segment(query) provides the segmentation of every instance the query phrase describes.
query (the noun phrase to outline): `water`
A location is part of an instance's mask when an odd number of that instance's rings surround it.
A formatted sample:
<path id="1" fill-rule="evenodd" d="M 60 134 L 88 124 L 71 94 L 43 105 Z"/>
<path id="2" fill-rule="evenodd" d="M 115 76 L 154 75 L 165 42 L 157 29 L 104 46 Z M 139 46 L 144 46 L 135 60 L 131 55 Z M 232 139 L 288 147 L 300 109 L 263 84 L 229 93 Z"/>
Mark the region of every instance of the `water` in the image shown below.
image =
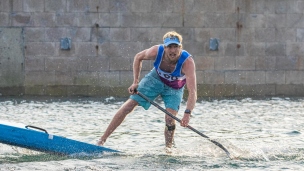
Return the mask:
<path id="1" fill-rule="evenodd" d="M 237 155 L 238 159 L 234 160 L 229 159 L 223 151 L 206 139 L 188 129 L 177 126 L 175 137 L 176 148 L 170 153 L 166 153 L 164 146 L 164 138 L 163 134 L 165 114 L 153 106 L 147 112 L 139 107 L 131 114 L 124 121 L 106 142 L 104 146 L 125 152 L 119 154 L 107 153 L 103 155 L 78 157 L 70 156 L 58 156 L 0 144 L 0 170 L 60 170 L 64 171 L 79 170 L 214 170 L 218 171 L 237 170 L 274 170 L 304 170 L 304 139 L 303 135 L 304 129 L 304 99 L 274 98 L 261 100 L 247 99 L 237 100 L 214 100 L 210 101 L 202 100 L 198 101 L 190 122 L 191 126 L 224 145 L 232 154 Z M 113 98 L 99 99 L 81 98 L 83 99 L 34 99 L 30 100 L 14 99 L 0 99 L 0 120 L 28 124 L 42 127 L 50 133 L 94 144 L 104 131 L 117 110 L 124 101 Z M 185 110 L 185 104 L 181 105 L 181 111 Z M 177 116 L 181 119 L 181 113 Z M 158 103 L 163 106 L 162 102 Z"/>

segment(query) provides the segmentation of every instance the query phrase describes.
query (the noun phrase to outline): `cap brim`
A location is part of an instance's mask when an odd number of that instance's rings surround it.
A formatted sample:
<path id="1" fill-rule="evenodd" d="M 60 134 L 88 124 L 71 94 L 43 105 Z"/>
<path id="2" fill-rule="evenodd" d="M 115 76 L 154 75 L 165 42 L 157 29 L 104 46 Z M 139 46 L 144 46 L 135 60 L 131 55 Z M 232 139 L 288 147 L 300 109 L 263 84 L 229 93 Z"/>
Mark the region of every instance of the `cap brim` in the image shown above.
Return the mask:
<path id="1" fill-rule="evenodd" d="M 180 44 L 180 43 L 176 41 L 170 41 L 168 42 L 167 42 L 163 45 L 167 46 L 171 44 L 181 45 Z"/>

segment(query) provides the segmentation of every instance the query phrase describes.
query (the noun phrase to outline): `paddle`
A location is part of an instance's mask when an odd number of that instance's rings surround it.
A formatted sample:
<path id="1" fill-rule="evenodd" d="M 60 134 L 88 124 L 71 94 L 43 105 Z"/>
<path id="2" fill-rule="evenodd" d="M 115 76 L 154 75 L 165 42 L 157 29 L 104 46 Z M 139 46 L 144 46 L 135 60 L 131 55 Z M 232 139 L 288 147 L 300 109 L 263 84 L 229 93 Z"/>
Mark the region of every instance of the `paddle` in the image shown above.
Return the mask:
<path id="1" fill-rule="evenodd" d="M 147 101 L 165 113 L 174 119 L 179 122 L 181 122 L 181 120 L 163 108 L 153 101 L 151 100 L 147 97 L 135 89 L 134 92 Z M 207 136 L 195 129 L 189 125 L 186 127 L 203 137 L 206 138 L 217 146 L 221 148 L 221 149 L 225 151 L 225 152 L 228 156 L 230 159 L 234 159 L 230 154 L 229 152 L 223 145 L 216 141 L 211 139 Z"/>

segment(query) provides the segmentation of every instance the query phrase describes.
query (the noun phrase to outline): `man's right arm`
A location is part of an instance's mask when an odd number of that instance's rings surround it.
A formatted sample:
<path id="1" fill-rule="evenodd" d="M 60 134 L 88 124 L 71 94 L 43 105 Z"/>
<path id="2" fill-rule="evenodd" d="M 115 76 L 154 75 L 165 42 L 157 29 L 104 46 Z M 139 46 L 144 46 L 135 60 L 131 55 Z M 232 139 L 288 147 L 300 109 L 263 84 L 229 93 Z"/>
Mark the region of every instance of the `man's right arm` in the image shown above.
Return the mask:
<path id="1" fill-rule="evenodd" d="M 155 45 L 148 49 L 146 49 L 136 54 L 134 58 L 133 65 L 133 83 L 129 88 L 129 93 L 133 94 L 134 93 L 133 90 L 138 87 L 139 79 L 142 66 L 142 61 L 145 60 L 155 60 L 158 50 L 159 45 Z"/>

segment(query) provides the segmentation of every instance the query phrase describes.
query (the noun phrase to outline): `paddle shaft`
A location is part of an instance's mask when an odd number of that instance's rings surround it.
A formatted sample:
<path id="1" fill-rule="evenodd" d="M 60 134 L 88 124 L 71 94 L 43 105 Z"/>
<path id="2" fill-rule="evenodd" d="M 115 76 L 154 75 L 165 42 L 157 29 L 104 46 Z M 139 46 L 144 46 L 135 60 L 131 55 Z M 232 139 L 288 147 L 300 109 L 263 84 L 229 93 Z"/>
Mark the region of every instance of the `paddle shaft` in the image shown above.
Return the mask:
<path id="1" fill-rule="evenodd" d="M 147 97 L 138 91 L 136 90 L 134 91 L 141 97 L 159 109 L 174 119 L 179 122 L 181 122 L 181 120 L 163 108 L 153 101 L 151 100 Z M 219 147 L 226 152 L 226 153 L 229 157 L 229 158 L 233 159 L 232 158 L 230 154 L 226 148 L 221 144 L 216 141 L 212 140 L 207 136 L 195 129 L 189 125 L 186 127 L 189 128 L 191 130 L 195 132 L 201 136 L 208 139 L 210 141 Z"/>

